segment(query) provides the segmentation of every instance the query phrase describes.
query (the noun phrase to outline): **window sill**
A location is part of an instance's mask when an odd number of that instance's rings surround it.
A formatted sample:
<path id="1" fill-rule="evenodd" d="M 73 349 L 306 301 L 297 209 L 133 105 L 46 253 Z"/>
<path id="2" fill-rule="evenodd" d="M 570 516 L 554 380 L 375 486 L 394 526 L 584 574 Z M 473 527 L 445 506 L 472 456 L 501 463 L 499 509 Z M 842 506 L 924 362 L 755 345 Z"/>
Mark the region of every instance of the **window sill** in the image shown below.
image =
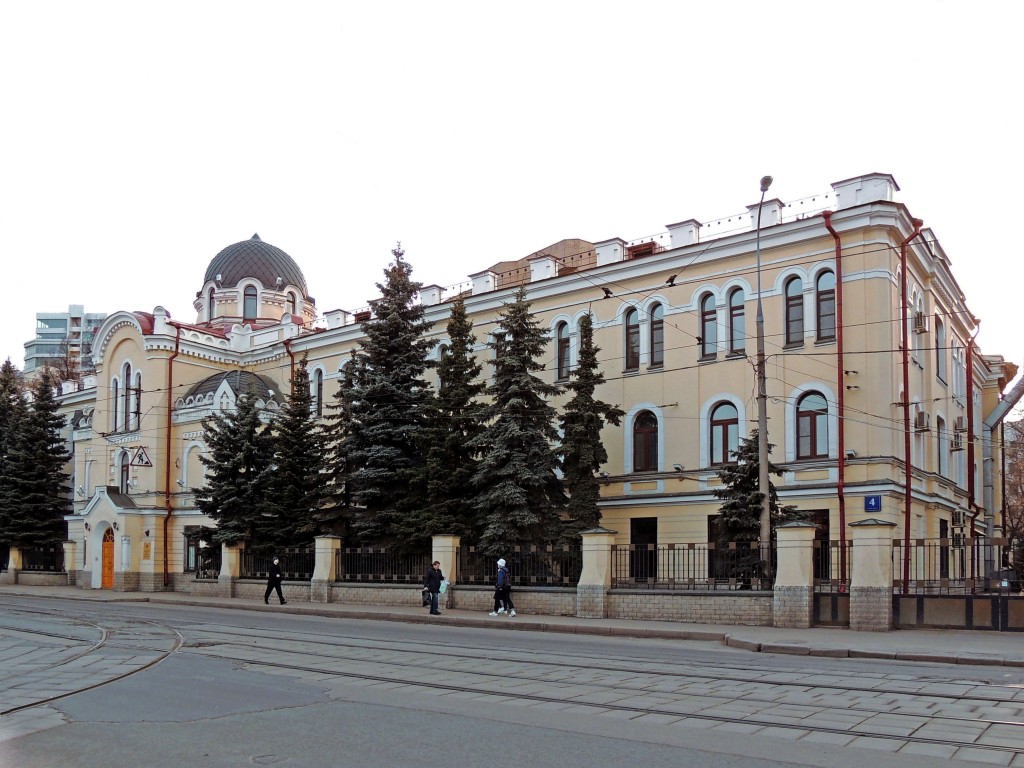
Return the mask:
<path id="1" fill-rule="evenodd" d="M 747 358 L 746 351 L 730 351 L 725 357 L 726 360 Z"/>
<path id="2" fill-rule="evenodd" d="M 698 363 L 701 364 L 717 362 L 717 353 L 710 355 L 704 355 L 698 358 Z"/>
<path id="3" fill-rule="evenodd" d="M 805 345 L 803 341 L 798 342 L 792 342 L 784 345 L 782 350 L 787 350 L 802 349 Z"/>
<path id="4" fill-rule="evenodd" d="M 653 363 L 648 366 L 648 371 L 659 371 L 664 369 L 664 363 Z"/>
<path id="5" fill-rule="evenodd" d="M 641 374 L 639 368 L 632 368 L 630 369 L 623 369 L 623 376 L 631 376 Z"/>
<path id="6" fill-rule="evenodd" d="M 834 337 L 823 339 L 816 339 L 814 343 L 816 347 L 817 346 L 825 346 L 834 345 L 837 343 L 837 339 Z"/>

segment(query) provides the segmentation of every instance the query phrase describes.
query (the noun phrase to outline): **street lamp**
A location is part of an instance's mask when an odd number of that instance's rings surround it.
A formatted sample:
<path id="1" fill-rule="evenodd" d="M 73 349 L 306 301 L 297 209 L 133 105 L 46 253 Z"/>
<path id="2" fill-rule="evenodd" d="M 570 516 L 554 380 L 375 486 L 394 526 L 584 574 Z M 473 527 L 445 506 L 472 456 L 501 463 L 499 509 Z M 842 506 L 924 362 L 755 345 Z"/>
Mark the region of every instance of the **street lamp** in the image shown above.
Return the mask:
<path id="1" fill-rule="evenodd" d="M 756 233 L 757 287 L 756 332 L 757 359 L 756 363 L 758 418 L 758 488 L 762 498 L 760 522 L 760 534 L 762 554 L 762 559 L 767 565 L 770 548 L 770 497 L 767 426 L 767 408 L 764 321 L 762 301 L 760 238 L 761 214 L 764 197 L 773 180 L 771 176 L 763 176 L 760 181 L 761 198 L 758 205 Z"/>

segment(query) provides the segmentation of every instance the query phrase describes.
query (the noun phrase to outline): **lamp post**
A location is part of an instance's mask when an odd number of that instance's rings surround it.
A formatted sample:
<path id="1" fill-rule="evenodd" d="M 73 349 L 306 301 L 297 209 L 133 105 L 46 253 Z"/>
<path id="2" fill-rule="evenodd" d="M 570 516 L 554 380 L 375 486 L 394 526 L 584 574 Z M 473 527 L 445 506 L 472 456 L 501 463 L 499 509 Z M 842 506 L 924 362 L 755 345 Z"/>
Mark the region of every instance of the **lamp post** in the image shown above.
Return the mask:
<path id="1" fill-rule="evenodd" d="M 764 323 L 762 300 L 760 240 L 761 211 L 765 194 L 773 180 L 771 176 L 763 176 L 760 181 L 761 196 L 759 200 L 756 227 L 757 295 L 756 320 L 756 345 L 757 359 L 756 363 L 758 418 L 758 487 L 761 498 L 760 535 L 763 562 L 767 564 L 770 547 L 770 494 L 768 448 L 766 376 Z"/>

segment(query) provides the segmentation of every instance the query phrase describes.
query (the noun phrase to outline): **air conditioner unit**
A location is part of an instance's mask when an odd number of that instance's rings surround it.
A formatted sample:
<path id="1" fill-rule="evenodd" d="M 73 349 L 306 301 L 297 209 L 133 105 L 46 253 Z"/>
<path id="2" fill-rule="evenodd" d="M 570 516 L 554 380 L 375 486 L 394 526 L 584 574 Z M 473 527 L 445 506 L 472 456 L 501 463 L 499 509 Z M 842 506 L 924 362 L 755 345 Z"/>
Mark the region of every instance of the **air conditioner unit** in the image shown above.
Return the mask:
<path id="1" fill-rule="evenodd" d="M 960 451 L 964 450 L 964 434 L 961 432 L 953 432 L 950 449 L 952 451 Z"/>
<path id="2" fill-rule="evenodd" d="M 915 413 L 914 426 L 915 431 L 920 432 L 930 431 L 930 413 L 923 411 L 919 411 Z"/>
<path id="3" fill-rule="evenodd" d="M 964 416 L 959 416 L 955 418 L 954 427 L 955 432 L 966 432 L 967 428 L 966 420 Z"/>
<path id="4" fill-rule="evenodd" d="M 964 527 L 965 523 L 965 515 L 963 510 L 952 510 L 952 526 L 960 528 Z"/>
<path id="5" fill-rule="evenodd" d="M 914 332 L 918 334 L 923 334 L 928 332 L 928 317 L 922 312 L 918 312 L 914 314 L 913 325 Z"/>
<path id="6" fill-rule="evenodd" d="M 964 545 L 964 535 L 961 533 L 954 533 L 952 537 L 952 546 L 956 548 L 962 548 Z"/>

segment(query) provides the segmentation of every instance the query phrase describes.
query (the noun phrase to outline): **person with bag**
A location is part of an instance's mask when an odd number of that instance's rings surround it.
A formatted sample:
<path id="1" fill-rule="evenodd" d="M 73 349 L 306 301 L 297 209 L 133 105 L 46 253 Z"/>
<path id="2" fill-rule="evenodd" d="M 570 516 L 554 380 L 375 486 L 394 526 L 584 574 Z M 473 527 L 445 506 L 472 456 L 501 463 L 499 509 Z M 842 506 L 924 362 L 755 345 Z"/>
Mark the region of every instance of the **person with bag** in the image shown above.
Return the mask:
<path id="1" fill-rule="evenodd" d="M 424 576 L 424 589 L 429 595 L 430 600 L 429 605 L 429 613 L 432 615 L 440 615 L 439 606 L 439 594 L 441 591 L 444 578 L 440 566 L 440 561 L 434 561 Z"/>
<path id="2" fill-rule="evenodd" d="M 504 558 L 497 561 L 498 569 L 494 600 L 494 610 L 488 614 L 491 616 L 497 616 L 505 612 L 511 618 L 516 616 L 516 611 L 510 595 L 511 587 L 510 576 Z"/>
<path id="3" fill-rule="evenodd" d="M 279 564 L 279 558 L 275 556 L 269 569 L 267 586 L 264 597 L 264 602 L 269 605 L 269 597 L 275 588 L 282 606 L 287 602 L 283 595 L 281 586 L 283 578 L 282 571 Z"/>

